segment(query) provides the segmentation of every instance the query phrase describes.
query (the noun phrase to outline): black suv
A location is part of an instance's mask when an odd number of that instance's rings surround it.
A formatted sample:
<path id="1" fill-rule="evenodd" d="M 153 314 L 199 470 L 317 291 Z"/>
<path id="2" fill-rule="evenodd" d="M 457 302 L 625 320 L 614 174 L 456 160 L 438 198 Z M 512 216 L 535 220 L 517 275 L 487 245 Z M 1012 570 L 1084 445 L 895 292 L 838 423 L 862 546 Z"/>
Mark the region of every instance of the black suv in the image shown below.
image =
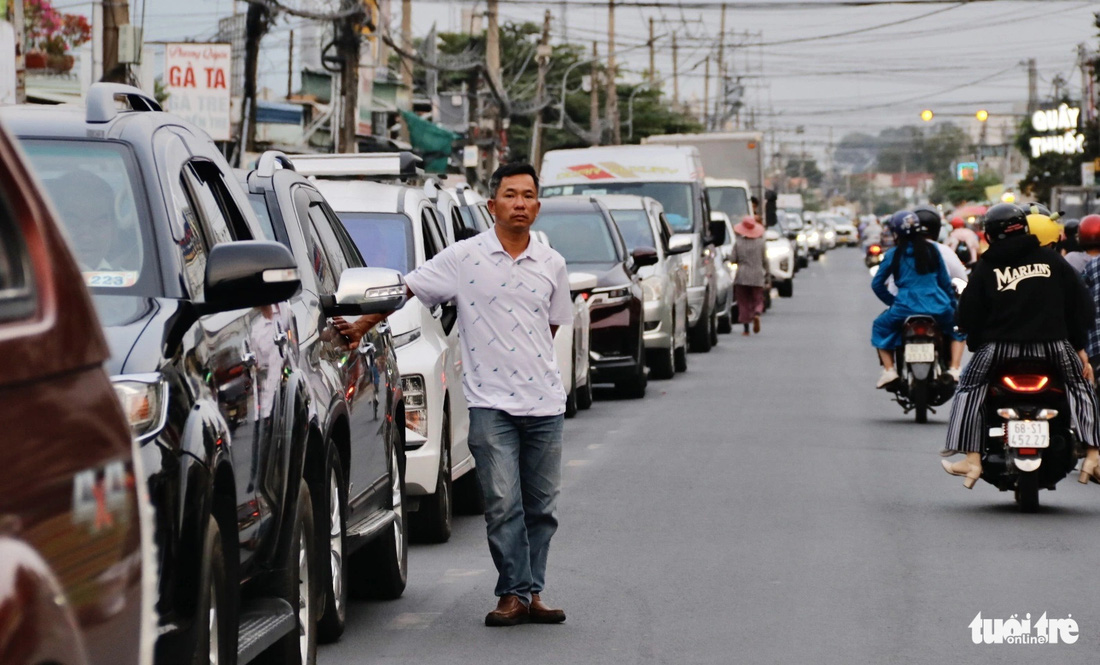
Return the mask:
<path id="1" fill-rule="evenodd" d="M 286 301 L 301 289 L 297 263 L 284 245 L 268 240 L 225 159 L 206 133 L 167 113 L 136 88 L 98 82 L 87 91 L 87 108 L 8 107 L 0 113 L 16 135 L 60 214 L 113 353 L 107 365 L 138 440 L 156 519 L 156 541 L 160 577 L 156 610 L 160 621 L 156 658 L 159 663 L 248 662 L 263 652 L 270 662 L 294 664 L 315 662 L 318 588 L 314 559 L 320 553 L 309 494 L 305 470 L 313 397 L 308 374 L 298 365 L 299 332 Z M 394 300 L 373 301 L 378 312 L 393 308 Z M 360 312 L 370 310 L 367 293 L 361 292 Z"/>
<path id="2" fill-rule="evenodd" d="M 237 171 L 265 233 L 291 250 L 301 268 L 302 291 L 288 302 L 299 332 L 299 365 L 309 376 L 313 399 L 310 421 L 317 444 L 307 450 L 306 475 L 311 487 L 318 538 L 329 546 L 318 559 L 322 591 L 319 636 L 324 642 L 337 639 L 344 630 L 348 587 L 357 594 L 391 599 L 401 596 L 407 580 L 407 526 L 404 478 L 405 417 L 397 361 L 388 324 L 384 322 L 364 335 L 355 347 L 351 349 L 331 321 L 339 310 L 330 298 L 338 289 L 337 276 L 346 288 L 352 269 L 365 269 L 363 258 L 334 212 L 312 183 L 294 171 L 291 161 L 280 151 L 267 151 L 251 173 Z"/>
<path id="3" fill-rule="evenodd" d="M 631 397 L 644 397 L 647 385 L 647 374 L 643 336 L 643 293 L 636 273 L 641 266 L 656 264 L 658 256 L 654 249 L 645 247 L 629 252 L 617 226 L 606 207 L 596 197 L 576 196 L 561 196 L 542 200 L 541 210 L 533 228 L 546 233 L 552 247 L 564 257 L 570 271 L 581 271 L 597 275 L 597 285 L 588 300 L 591 320 L 590 345 L 592 380 L 597 383 L 614 382 L 620 391 Z"/>

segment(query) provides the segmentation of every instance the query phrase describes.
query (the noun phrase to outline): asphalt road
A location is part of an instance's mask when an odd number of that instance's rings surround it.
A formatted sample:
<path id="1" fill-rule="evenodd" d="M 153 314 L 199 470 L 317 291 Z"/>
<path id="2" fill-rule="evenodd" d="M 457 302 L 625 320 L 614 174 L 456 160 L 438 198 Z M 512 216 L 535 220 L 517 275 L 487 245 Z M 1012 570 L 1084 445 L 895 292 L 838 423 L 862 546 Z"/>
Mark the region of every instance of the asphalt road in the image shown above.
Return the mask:
<path id="1" fill-rule="evenodd" d="M 559 532 L 553 540 L 545 599 L 567 611 L 568 621 L 560 626 L 483 627 L 483 615 L 494 606 L 494 576 L 481 517 L 459 517 L 449 544 L 411 548 L 409 588 L 397 602 L 352 602 L 343 641 L 320 648 L 319 663 L 839 663 L 932 663 L 1095 662 L 1100 639 L 1100 576 L 1095 562 L 1100 536 L 1100 488 L 1063 480 L 1057 491 L 1040 493 L 1044 507 L 1037 515 L 1018 514 L 1010 495 L 982 482 L 971 492 L 939 466 L 947 412 L 944 408 L 920 426 L 873 386 L 879 370 L 869 344 L 870 319 L 882 309 L 871 293 L 858 250 L 837 249 L 796 277 L 794 298 L 775 301 L 759 336 L 726 335 L 710 354 L 689 356 L 689 371 L 669 381 L 653 382 L 644 401 L 619 400 L 604 392 L 591 410 L 567 422 Z M 1073 617 L 1080 636 L 1073 645 L 974 645 L 969 626 L 979 612 L 987 619 Z"/>

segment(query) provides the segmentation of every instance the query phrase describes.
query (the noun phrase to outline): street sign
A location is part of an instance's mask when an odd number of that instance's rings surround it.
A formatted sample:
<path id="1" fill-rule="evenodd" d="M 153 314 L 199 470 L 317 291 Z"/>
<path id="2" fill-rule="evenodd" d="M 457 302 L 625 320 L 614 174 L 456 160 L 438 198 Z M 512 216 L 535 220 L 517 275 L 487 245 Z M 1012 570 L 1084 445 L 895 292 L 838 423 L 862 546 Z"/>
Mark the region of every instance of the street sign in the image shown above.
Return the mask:
<path id="1" fill-rule="evenodd" d="M 962 181 L 974 181 L 977 176 L 979 166 L 977 162 L 959 162 L 956 167 L 956 172 L 957 180 Z"/>
<path id="2" fill-rule="evenodd" d="M 166 110 L 172 112 L 204 130 L 215 140 L 225 141 L 231 138 L 230 90 L 232 50 L 230 44 L 168 43 L 166 47 L 165 67 L 168 98 L 165 104 Z"/>

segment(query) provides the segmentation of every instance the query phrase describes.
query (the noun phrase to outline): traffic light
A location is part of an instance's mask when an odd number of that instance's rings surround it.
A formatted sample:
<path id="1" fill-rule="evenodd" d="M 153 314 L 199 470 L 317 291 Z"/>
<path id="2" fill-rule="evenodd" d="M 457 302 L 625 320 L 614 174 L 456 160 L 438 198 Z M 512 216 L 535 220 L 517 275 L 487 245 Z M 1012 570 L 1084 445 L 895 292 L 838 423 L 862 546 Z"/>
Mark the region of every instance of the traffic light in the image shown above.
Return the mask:
<path id="1" fill-rule="evenodd" d="M 981 109 L 976 112 L 975 116 L 978 121 L 983 122 L 987 122 L 989 115 L 985 109 Z"/>
<path id="2" fill-rule="evenodd" d="M 923 109 L 920 114 L 921 119 L 926 122 L 930 122 L 934 116 L 932 110 L 928 109 Z"/>

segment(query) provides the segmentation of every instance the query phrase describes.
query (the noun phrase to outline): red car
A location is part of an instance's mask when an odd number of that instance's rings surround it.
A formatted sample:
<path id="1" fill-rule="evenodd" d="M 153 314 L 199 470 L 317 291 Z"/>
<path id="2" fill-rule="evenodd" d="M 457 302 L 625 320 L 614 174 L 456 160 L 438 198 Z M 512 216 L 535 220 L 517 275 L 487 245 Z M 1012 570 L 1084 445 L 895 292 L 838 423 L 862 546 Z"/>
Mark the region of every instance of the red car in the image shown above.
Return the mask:
<path id="1" fill-rule="evenodd" d="M 83 280 L 50 210 L 7 133 L 0 126 L 0 427 L 4 444 L 0 475 L 0 664 L 17 665 L 45 663 L 102 665 L 149 663 L 152 653 L 154 570 L 143 565 L 152 546 L 142 522 L 152 519 L 135 468 L 130 423 L 102 366 L 109 353 Z M 131 404 L 131 417 L 140 418 L 149 405 Z"/>

